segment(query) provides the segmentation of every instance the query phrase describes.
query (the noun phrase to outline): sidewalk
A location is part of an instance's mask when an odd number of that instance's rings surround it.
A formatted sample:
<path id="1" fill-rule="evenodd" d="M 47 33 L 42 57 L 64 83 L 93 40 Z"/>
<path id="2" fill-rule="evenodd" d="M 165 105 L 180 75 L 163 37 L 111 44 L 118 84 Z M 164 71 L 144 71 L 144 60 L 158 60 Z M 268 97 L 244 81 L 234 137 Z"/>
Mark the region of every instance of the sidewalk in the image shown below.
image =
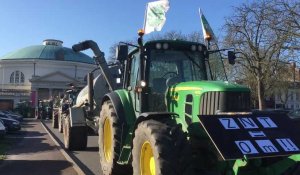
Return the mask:
<path id="1" fill-rule="evenodd" d="M 51 139 L 43 127 L 39 120 L 31 119 L 25 119 L 22 126 L 22 131 L 15 134 L 11 134 L 7 135 L 7 139 L 11 139 L 12 143 L 17 143 L 8 151 L 7 155 L 7 159 L 0 163 L 0 174 L 7 175 L 72 175 L 77 175 L 77 173 L 74 169 L 71 163 L 67 161 L 60 151 L 59 149 Z"/>

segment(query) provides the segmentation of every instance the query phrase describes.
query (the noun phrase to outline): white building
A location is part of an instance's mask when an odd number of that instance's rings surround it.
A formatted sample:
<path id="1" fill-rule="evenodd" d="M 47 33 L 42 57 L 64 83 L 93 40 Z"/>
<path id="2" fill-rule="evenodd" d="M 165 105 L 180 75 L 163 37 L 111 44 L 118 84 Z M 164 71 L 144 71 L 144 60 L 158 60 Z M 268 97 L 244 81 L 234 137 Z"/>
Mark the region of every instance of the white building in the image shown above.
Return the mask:
<path id="1" fill-rule="evenodd" d="M 284 108 L 286 109 L 295 110 L 300 109 L 300 69 L 296 67 L 296 63 L 287 63 L 287 66 L 290 66 L 288 70 L 287 68 L 287 71 L 290 71 L 290 78 L 288 78 L 285 80 L 282 81 L 286 83 L 286 86 L 284 86 L 280 89 L 278 89 L 274 92 L 276 92 L 274 95 L 275 107 L 276 109 L 280 109 Z"/>
<path id="2" fill-rule="evenodd" d="M 293 82 L 289 83 L 291 84 L 290 88 L 280 93 L 277 92 L 275 95 L 275 108 L 280 109 L 284 108 L 286 109 L 295 110 L 300 109 L 300 82 L 295 82 L 295 87 Z"/>
<path id="3" fill-rule="evenodd" d="M 0 58 L 0 109 L 10 109 L 16 106 L 20 101 L 30 101 L 33 107 L 37 106 L 38 99 L 39 100 L 51 99 L 56 97 L 66 89 L 68 88 L 67 84 L 72 83 L 80 86 L 84 86 L 85 82 L 84 80 L 87 74 L 96 67 L 92 58 L 82 53 L 76 53 L 71 49 L 62 46 L 63 41 L 55 40 L 44 40 L 43 45 L 36 45 L 23 48 L 12 52 Z"/>

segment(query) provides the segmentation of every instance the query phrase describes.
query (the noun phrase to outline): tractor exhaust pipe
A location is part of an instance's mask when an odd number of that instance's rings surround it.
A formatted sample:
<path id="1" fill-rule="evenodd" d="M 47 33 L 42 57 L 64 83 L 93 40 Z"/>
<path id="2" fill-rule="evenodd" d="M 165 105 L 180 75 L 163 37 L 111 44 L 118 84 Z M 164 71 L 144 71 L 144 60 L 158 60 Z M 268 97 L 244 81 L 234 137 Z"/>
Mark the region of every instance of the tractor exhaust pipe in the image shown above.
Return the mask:
<path id="1" fill-rule="evenodd" d="M 88 73 L 87 81 L 88 85 L 88 99 L 89 107 L 89 111 L 93 111 L 94 109 L 94 101 L 93 97 L 94 95 L 93 82 L 94 76 L 93 78 L 93 73 Z"/>
<path id="2" fill-rule="evenodd" d="M 95 55 L 94 58 L 96 62 L 99 66 L 104 77 L 111 91 L 115 90 L 116 84 L 114 81 L 110 71 L 109 70 L 107 63 L 105 59 L 104 54 L 99 48 L 96 42 L 95 42 L 91 40 L 87 40 L 82 42 L 81 42 L 72 46 L 73 51 L 77 52 L 89 49 L 91 49 Z"/>

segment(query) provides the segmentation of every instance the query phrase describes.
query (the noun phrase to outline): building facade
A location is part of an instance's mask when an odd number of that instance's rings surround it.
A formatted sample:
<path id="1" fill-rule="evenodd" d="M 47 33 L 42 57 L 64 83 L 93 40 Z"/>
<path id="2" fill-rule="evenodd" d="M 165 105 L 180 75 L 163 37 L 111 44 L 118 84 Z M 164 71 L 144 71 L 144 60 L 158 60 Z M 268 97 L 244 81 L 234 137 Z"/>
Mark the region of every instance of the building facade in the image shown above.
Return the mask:
<path id="1" fill-rule="evenodd" d="M 275 102 L 275 108 L 278 109 L 284 109 L 295 110 L 300 109 L 300 69 L 297 67 L 295 62 L 291 63 L 289 63 L 286 65 L 290 68 L 286 71 L 290 71 L 290 74 L 291 76 L 284 80 L 283 81 L 286 85 L 276 89 L 274 96 Z"/>
<path id="2" fill-rule="evenodd" d="M 284 109 L 295 110 L 300 109 L 300 82 L 290 82 L 290 85 L 288 89 L 282 90 L 278 90 L 277 93 L 273 96 L 275 96 L 275 108 L 278 109 Z"/>
<path id="3" fill-rule="evenodd" d="M 68 88 L 68 84 L 72 83 L 78 86 L 84 86 L 87 73 L 96 68 L 96 66 L 93 59 L 87 55 L 82 53 L 76 53 L 71 49 L 62 46 L 62 41 L 50 39 L 52 40 L 44 40 L 42 45 L 29 46 L 12 52 L 0 58 L 0 109 L 12 109 L 22 102 L 30 102 L 33 108 L 37 106 L 39 100 L 48 100 L 56 98 Z"/>

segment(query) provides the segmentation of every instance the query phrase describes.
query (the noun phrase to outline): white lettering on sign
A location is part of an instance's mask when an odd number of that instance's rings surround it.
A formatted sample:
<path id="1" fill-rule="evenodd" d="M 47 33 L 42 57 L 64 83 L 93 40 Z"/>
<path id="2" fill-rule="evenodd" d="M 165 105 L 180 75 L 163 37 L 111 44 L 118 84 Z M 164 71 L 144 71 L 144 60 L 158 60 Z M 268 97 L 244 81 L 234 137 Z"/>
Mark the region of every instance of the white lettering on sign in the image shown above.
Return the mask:
<path id="1" fill-rule="evenodd" d="M 264 128 L 277 128 L 277 126 L 270 117 L 257 117 L 257 119 L 261 124 Z"/>
<path id="2" fill-rule="evenodd" d="M 226 130 L 233 129 L 240 129 L 236 122 L 235 122 L 233 118 L 219 118 L 219 120 L 223 126 Z"/>
<path id="3" fill-rule="evenodd" d="M 252 141 L 247 140 L 243 140 L 241 141 L 235 141 L 236 144 L 240 150 L 243 154 L 257 154 L 258 152 L 257 150 L 251 142 Z"/>
<path id="4" fill-rule="evenodd" d="M 270 140 L 256 140 L 256 142 L 264 153 L 274 153 L 279 152 L 278 150 L 273 144 Z"/>
<path id="5" fill-rule="evenodd" d="M 276 139 L 276 140 L 280 145 L 286 152 L 295 151 L 299 151 L 299 148 L 294 144 L 290 138 L 285 138 L 281 139 Z"/>
<path id="6" fill-rule="evenodd" d="M 251 131 L 247 132 L 249 133 L 251 137 L 266 137 L 266 134 L 262 131 Z"/>
<path id="7" fill-rule="evenodd" d="M 255 124 L 255 123 L 252 118 L 238 118 L 238 119 L 245 129 L 254 129 L 259 127 Z"/>

